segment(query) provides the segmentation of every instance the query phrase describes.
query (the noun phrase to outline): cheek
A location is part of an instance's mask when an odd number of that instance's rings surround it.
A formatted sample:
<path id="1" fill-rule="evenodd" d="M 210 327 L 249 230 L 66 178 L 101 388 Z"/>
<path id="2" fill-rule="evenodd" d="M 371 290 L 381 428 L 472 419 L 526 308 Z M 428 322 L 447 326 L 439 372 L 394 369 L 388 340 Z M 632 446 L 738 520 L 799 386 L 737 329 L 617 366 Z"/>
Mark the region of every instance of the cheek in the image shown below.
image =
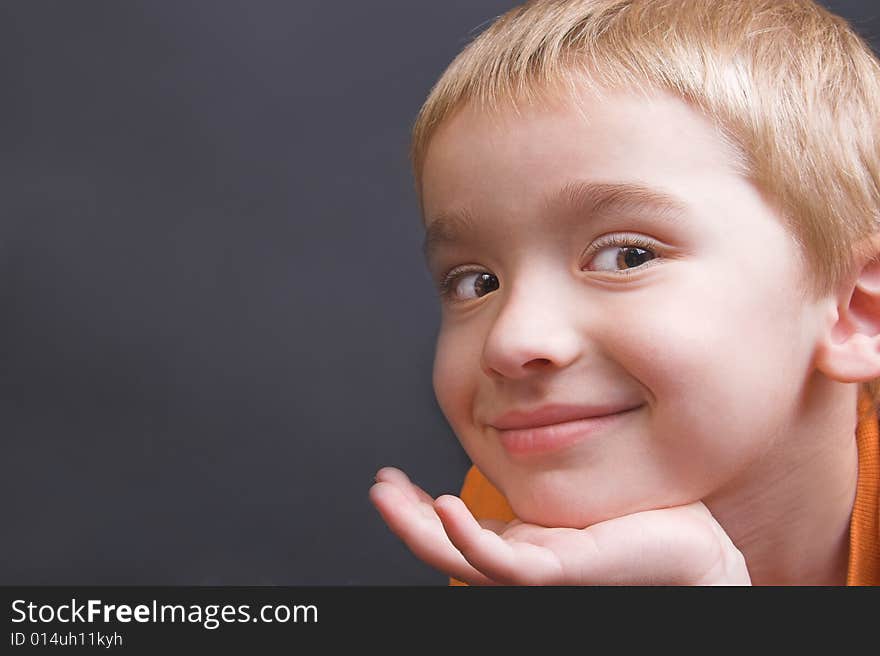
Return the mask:
<path id="1" fill-rule="evenodd" d="M 730 270 L 713 278 L 687 271 L 662 299 L 649 297 L 648 290 L 638 304 L 639 319 L 618 327 L 613 342 L 618 350 L 613 354 L 646 389 L 653 400 L 653 427 L 664 465 L 678 471 L 697 466 L 702 472 L 731 470 L 756 455 L 784 428 L 797 403 L 797 395 L 810 364 L 809 332 L 801 306 L 791 294 L 783 293 L 788 282 L 768 286 L 736 278 Z"/>
<path id="2" fill-rule="evenodd" d="M 757 392 L 765 385 L 778 385 L 780 379 L 792 382 L 791 376 L 809 360 L 809 335 L 802 304 L 790 290 L 795 281 L 780 278 L 779 273 L 753 272 L 751 276 L 733 267 L 707 275 L 706 271 L 682 267 L 663 289 L 647 288 L 618 301 L 611 314 L 624 319 L 609 327 L 605 343 L 614 344 L 613 357 L 627 364 L 627 368 L 650 389 L 658 394 L 664 389 L 697 391 L 703 388 L 729 388 L 747 384 Z M 768 285 L 766 279 L 777 280 L 776 284 Z"/>
<path id="3" fill-rule="evenodd" d="M 480 352 L 477 341 L 465 331 L 442 326 L 438 334 L 433 367 L 433 387 L 438 403 L 446 418 L 455 430 L 470 417 L 472 401 L 480 372 Z"/>

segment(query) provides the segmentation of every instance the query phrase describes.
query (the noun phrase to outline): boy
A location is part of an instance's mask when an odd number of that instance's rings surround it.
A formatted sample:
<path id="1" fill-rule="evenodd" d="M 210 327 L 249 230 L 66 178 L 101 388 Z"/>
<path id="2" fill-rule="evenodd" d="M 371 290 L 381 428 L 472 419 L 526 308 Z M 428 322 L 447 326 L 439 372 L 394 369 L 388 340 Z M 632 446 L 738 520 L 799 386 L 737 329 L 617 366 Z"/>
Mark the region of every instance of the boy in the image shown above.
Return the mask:
<path id="1" fill-rule="evenodd" d="M 461 495 L 432 499 L 397 469 L 381 469 L 369 496 L 387 523 L 420 559 L 459 580 L 474 584 L 880 584 L 876 380 L 880 375 L 880 64 L 844 21 L 809 0 L 564 0 L 531 2 L 509 11 L 463 51 L 435 85 L 414 127 L 413 162 L 425 225 L 428 265 L 440 291 L 443 312 L 432 379 L 440 407 L 473 462 Z"/>

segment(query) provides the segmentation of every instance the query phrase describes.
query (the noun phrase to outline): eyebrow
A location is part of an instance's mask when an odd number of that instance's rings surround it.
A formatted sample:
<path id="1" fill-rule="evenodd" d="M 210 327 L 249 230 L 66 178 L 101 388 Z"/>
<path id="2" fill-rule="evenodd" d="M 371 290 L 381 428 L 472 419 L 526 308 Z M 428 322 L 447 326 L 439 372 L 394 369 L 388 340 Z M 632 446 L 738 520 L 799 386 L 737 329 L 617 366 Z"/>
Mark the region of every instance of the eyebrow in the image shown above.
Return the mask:
<path id="1" fill-rule="evenodd" d="M 581 209 L 594 218 L 601 215 L 622 214 L 647 211 L 661 218 L 673 220 L 679 218 L 688 211 L 688 206 L 683 200 L 665 191 L 638 183 L 628 182 L 592 182 L 573 179 L 554 192 L 545 197 L 545 206 L 549 209 L 561 205 L 573 206 Z M 422 248 L 425 258 L 429 261 L 442 246 L 451 245 L 464 241 L 468 233 L 477 232 L 477 223 L 472 213 L 466 208 L 439 213 L 427 224 Z"/>

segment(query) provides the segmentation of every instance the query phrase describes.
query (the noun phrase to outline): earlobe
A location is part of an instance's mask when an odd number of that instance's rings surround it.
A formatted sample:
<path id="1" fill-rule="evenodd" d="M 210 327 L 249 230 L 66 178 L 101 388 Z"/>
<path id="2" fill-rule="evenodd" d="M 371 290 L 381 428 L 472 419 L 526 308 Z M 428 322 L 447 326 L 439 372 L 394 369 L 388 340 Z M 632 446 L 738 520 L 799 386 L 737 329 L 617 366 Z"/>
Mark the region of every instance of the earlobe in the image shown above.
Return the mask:
<path id="1" fill-rule="evenodd" d="M 828 321 L 817 352 L 816 367 L 831 379 L 846 383 L 865 382 L 880 377 L 880 258 L 877 253 L 863 264 L 855 280 L 851 278 L 838 295 L 836 307 Z"/>

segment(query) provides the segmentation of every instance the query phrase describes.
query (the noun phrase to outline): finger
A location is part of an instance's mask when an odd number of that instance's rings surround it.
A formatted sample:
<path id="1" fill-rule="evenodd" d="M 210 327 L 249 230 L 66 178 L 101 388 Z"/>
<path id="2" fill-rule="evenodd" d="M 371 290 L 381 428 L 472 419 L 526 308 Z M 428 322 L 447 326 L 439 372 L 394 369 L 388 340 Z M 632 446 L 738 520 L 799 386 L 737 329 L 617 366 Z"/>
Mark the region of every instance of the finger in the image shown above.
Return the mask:
<path id="1" fill-rule="evenodd" d="M 370 488 L 370 499 L 392 532 L 399 537 L 416 556 L 429 565 L 457 579 L 473 585 L 494 585 L 495 582 L 470 565 L 464 557 L 452 543 L 444 530 L 439 518 L 435 513 L 429 516 L 419 511 L 417 504 L 393 483 L 381 480 Z"/>
<path id="2" fill-rule="evenodd" d="M 433 505 L 434 498 L 412 482 L 406 474 L 402 470 L 392 467 L 384 467 L 377 472 L 375 479 L 378 482 L 391 482 L 398 486 L 399 489 L 415 501 Z"/>
<path id="3" fill-rule="evenodd" d="M 477 519 L 478 523 L 484 529 L 489 530 L 495 533 L 499 533 L 508 526 L 508 523 L 500 520 L 486 518 L 488 519 Z"/>
<path id="4" fill-rule="evenodd" d="M 502 583 L 517 585 L 528 585 L 551 582 L 557 578 L 560 570 L 559 563 L 552 553 L 540 546 L 527 543 L 512 543 L 494 531 L 483 527 L 474 517 L 460 498 L 445 494 L 436 500 L 434 506 L 446 532 L 452 543 L 473 567 L 488 577 Z"/>
<path id="5" fill-rule="evenodd" d="M 406 494 L 412 498 L 423 504 L 427 504 L 431 509 L 431 514 L 436 514 L 433 508 L 434 498 L 417 485 L 413 483 L 403 471 L 392 467 L 386 467 L 379 471 L 376 476 L 377 480 L 381 480 L 395 483 Z M 508 523 L 497 519 L 486 518 L 477 520 L 481 526 L 496 533 L 500 533 L 504 528 L 508 526 Z"/>

